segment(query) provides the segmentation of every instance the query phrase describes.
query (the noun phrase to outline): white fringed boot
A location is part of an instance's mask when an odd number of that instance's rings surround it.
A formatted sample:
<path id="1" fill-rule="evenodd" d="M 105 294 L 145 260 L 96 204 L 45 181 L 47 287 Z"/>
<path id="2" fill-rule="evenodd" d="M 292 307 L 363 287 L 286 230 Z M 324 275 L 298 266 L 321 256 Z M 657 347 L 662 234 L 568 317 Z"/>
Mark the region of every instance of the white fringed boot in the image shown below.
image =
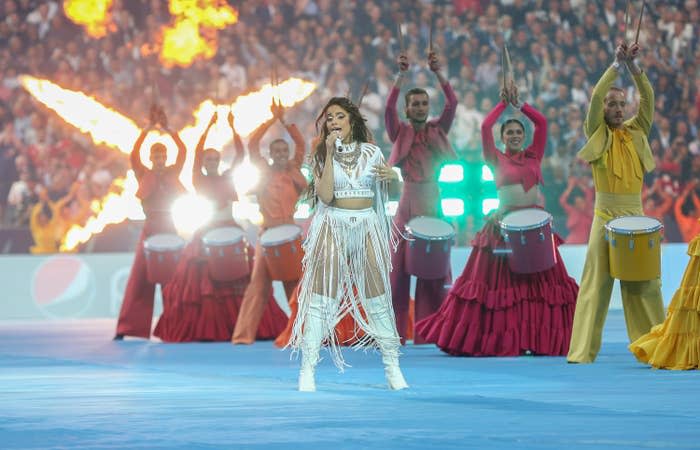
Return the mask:
<path id="1" fill-rule="evenodd" d="M 326 304 L 325 297 L 316 294 L 312 294 L 311 304 L 303 325 L 302 352 L 298 391 L 311 392 L 316 391 L 315 380 L 315 368 L 319 360 L 320 347 L 325 336 L 324 327 L 323 313 Z"/>
<path id="2" fill-rule="evenodd" d="M 401 390 L 409 387 L 404 378 L 399 365 L 399 357 L 400 339 L 396 327 L 395 319 L 391 313 L 391 310 L 385 302 L 392 300 L 384 295 L 376 297 L 368 298 L 363 302 L 363 307 L 366 311 L 369 323 L 376 335 L 374 336 L 378 343 L 382 354 L 382 359 L 385 369 L 385 374 L 388 386 L 392 390 Z"/>

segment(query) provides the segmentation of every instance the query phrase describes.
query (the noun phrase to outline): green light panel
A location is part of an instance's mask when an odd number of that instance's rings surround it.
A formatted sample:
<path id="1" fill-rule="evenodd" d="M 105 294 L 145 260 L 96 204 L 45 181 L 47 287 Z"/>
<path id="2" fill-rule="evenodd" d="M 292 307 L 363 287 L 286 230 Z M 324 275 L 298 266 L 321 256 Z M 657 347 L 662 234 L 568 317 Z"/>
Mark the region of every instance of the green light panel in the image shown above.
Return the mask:
<path id="1" fill-rule="evenodd" d="M 454 198 L 446 198 L 441 201 L 442 212 L 445 216 L 450 217 L 462 216 L 465 210 L 464 207 L 464 202 L 462 199 Z"/>
<path id="2" fill-rule="evenodd" d="M 481 174 L 482 181 L 494 181 L 494 176 L 492 170 L 486 165 L 482 165 L 482 176 Z"/>
<path id="3" fill-rule="evenodd" d="M 462 165 L 458 164 L 446 164 L 442 166 L 439 177 L 439 182 L 448 183 L 456 183 L 464 181 L 464 169 Z"/>
<path id="4" fill-rule="evenodd" d="M 482 213 L 485 215 L 492 211 L 498 209 L 499 205 L 499 199 L 497 198 L 487 198 L 482 201 Z"/>

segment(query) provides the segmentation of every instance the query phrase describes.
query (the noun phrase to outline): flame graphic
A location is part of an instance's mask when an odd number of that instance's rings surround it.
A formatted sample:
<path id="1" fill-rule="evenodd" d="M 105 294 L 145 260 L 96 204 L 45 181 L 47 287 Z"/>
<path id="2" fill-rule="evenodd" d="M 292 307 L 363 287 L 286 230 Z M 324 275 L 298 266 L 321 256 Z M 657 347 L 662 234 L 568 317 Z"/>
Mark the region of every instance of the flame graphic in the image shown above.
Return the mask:
<path id="1" fill-rule="evenodd" d="M 169 68 L 175 65 L 187 68 L 198 57 L 209 59 L 215 56 L 218 47 L 217 38 L 217 31 L 237 22 L 238 14 L 236 10 L 227 5 L 224 1 L 210 0 L 169 0 L 169 11 L 174 18 L 172 25 L 162 28 L 159 41 L 161 48 L 159 58 L 162 64 Z"/>
<path id="2" fill-rule="evenodd" d="M 69 19 L 75 23 L 84 27 L 89 35 L 95 38 L 99 38 L 105 36 L 108 31 L 113 31 L 114 25 L 111 19 L 110 10 L 113 0 L 64 0 L 63 5 L 64 12 Z"/>
<path id="3" fill-rule="evenodd" d="M 191 177 L 195 146 L 215 110 L 218 114 L 218 120 L 208 134 L 206 146 L 220 150 L 234 137 L 225 119 L 230 109 L 234 112 L 236 130 L 243 138 L 272 117 L 270 107 L 274 95 L 285 107 L 291 107 L 309 96 L 317 86 L 313 83 L 296 78 L 291 78 L 275 86 L 265 85 L 257 91 L 238 97 L 232 104 L 216 104 L 211 100 L 204 101 L 194 112 L 194 124 L 183 128 L 178 133 L 188 149 L 187 157 L 180 179 L 188 190 L 193 191 Z M 65 89 L 50 81 L 24 75 L 20 80 L 25 89 L 36 99 L 54 111 L 64 120 L 90 136 L 95 143 L 102 143 L 124 153 L 129 153 L 141 130 L 134 121 L 113 109 L 100 104 L 95 98 L 80 92 Z M 106 225 L 119 223 L 128 218 L 137 219 L 144 217 L 140 202 L 136 197 L 137 183 L 132 171 L 128 171 L 125 178 L 115 179 L 109 194 L 100 200 L 93 202 L 93 215 L 84 226 L 73 226 L 64 237 L 60 250 L 72 250 L 89 239 L 93 234 L 101 232 Z M 233 172 L 237 190 L 242 194 L 249 190 L 257 181 L 256 170 L 250 163 L 243 163 Z M 176 157 L 176 148 L 171 138 L 156 131 L 151 131 L 142 147 L 142 161 L 152 143 L 161 142 L 168 148 L 168 162 L 173 163 Z M 242 197 L 236 207 L 236 217 L 260 223 L 258 206 Z M 148 166 L 151 162 L 143 162 Z"/>

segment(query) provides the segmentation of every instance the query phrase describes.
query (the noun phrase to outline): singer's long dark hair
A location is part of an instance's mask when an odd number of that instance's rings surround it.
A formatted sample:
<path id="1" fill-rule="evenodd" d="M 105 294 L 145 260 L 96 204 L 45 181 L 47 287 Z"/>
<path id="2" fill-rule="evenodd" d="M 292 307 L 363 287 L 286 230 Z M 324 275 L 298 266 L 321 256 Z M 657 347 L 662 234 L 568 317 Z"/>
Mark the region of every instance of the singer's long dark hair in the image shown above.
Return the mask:
<path id="1" fill-rule="evenodd" d="M 360 112 L 359 108 L 349 99 L 345 97 L 333 97 L 326 104 L 316 120 L 316 128 L 318 135 L 316 143 L 312 148 L 311 161 L 314 177 L 309 184 L 305 196 L 309 200 L 314 201 L 315 193 L 315 177 L 320 177 L 324 166 L 326 162 L 326 145 L 325 143 L 329 133 L 326 120 L 327 110 L 334 105 L 338 106 L 348 113 L 351 127 L 351 140 L 359 143 L 373 142 L 373 136 Z"/>

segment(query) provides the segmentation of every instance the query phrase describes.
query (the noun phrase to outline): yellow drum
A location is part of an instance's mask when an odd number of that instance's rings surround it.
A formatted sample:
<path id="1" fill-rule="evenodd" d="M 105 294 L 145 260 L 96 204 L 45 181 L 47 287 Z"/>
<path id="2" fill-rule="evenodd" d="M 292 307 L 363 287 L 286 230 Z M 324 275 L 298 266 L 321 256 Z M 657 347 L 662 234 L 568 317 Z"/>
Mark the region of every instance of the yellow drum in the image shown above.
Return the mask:
<path id="1" fill-rule="evenodd" d="M 611 220 L 605 225 L 609 251 L 609 258 L 610 274 L 614 278 L 626 281 L 645 281 L 660 278 L 661 255 L 660 248 L 662 223 L 655 218 L 643 216 L 623 216 Z"/>

